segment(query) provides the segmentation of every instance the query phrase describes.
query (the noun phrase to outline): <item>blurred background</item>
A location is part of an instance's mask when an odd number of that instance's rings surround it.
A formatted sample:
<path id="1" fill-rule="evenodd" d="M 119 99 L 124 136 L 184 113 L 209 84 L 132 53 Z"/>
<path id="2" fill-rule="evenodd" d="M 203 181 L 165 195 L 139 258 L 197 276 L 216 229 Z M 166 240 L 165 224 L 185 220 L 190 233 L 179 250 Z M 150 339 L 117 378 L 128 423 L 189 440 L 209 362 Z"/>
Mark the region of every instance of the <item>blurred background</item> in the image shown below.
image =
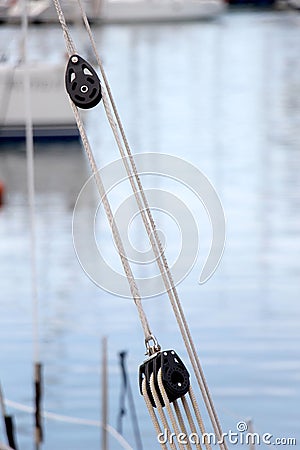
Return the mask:
<path id="1" fill-rule="evenodd" d="M 197 283 L 210 244 L 211 230 L 204 208 L 197 198 L 172 184 L 172 180 L 155 177 L 145 180 L 146 185 L 172 191 L 180 196 L 194 216 L 199 228 L 200 242 L 198 258 L 191 272 L 177 287 L 224 431 L 235 430 L 238 420 L 252 417 L 255 431 L 281 437 L 295 437 L 300 443 L 300 361 L 299 253 L 300 249 L 300 168 L 299 139 L 300 113 L 300 16 L 295 5 L 228 5 L 215 3 L 213 10 L 202 8 L 196 20 L 147 21 L 147 16 L 130 21 L 128 17 L 96 16 L 93 32 L 133 153 L 167 153 L 185 159 L 198 168 L 208 177 L 218 193 L 226 215 L 227 237 L 225 252 L 216 273 L 204 286 Z M 122 383 L 118 352 L 128 351 L 127 365 L 145 450 L 159 448 L 150 418 L 138 390 L 137 374 L 144 357 L 143 336 L 133 301 L 106 293 L 88 278 L 77 260 L 72 241 L 72 214 L 77 197 L 91 170 L 75 130 L 70 108 L 63 90 L 63 69 L 66 63 L 65 46 L 61 29 L 54 19 L 43 19 L 41 24 L 31 24 L 28 33 L 28 58 L 32 67 L 32 98 L 35 132 L 48 138 L 35 141 L 37 279 L 40 319 L 39 323 L 40 357 L 44 367 L 43 408 L 50 412 L 93 420 L 101 420 L 101 338 L 108 337 L 109 423 L 116 428 Z M 28 406 L 33 405 L 33 328 L 30 275 L 30 224 L 28 208 L 25 142 L 21 139 L 24 114 L 19 78 L 22 74 L 20 42 L 22 38 L 17 12 L 8 17 L 8 3 L 1 2 L 3 21 L 0 27 L 1 54 L 0 165 L 1 198 L 0 217 L 0 383 L 7 399 Z M 45 419 L 43 449 L 72 450 L 101 448 L 101 430 L 97 427 L 78 425 Z M 166 296 L 145 299 L 144 306 L 155 334 L 164 348 L 173 348 L 187 362 L 186 352 Z M 86 130 L 100 168 L 119 157 L 118 152 L 101 105 L 83 114 Z M 18 445 L 21 450 L 33 449 L 33 416 L 7 405 L 7 409 L 15 418 Z M 173 263 L 180 253 L 180 234 L 167 214 L 154 214 L 166 238 L 167 254 Z M 91 53 L 87 35 L 78 20 L 69 27 L 79 52 L 88 61 Z M 114 248 L 105 216 L 99 211 L 97 218 L 100 242 L 108 259 Z M 122 433 L 132 447 L 136 448 L 127 404 Z M 95 213 L 97 199 L 95 195 L 82 212 L 82 236 L 84 240 L 86 217 Z M 116 450 L 122 447 L 110 436 L 109 449 Z M 143 232 L 135 239 L 138 247 L 144 245 Z M 4 428 L 0 426 L 0 441 L 5 441 Z M 139 273 L 147 273 L 147 267 L 139 267 Z"/>

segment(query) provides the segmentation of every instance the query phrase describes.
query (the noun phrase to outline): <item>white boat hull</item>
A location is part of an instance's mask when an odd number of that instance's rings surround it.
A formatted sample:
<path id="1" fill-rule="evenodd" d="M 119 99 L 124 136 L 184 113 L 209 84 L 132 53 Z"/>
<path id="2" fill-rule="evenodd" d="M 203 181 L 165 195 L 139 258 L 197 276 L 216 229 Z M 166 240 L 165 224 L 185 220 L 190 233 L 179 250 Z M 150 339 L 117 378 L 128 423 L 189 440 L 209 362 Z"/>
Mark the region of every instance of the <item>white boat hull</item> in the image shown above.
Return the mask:
<path id="1" fill-rule="evenodd" d="M 127 1 L 117 0 L 113 0 L 108 2 L 104 2 L 99 16 L 99 20 L 104 23 L 154 22 L 171 21 L 180 21 L 208 19 L 212 18 L 224 11 L 225 7 L 225 3 L 221 0 L 148 0 L 131 0 Z"/>
<path id="2" fill-rule="evenodd" d="M 85 8 L 90 21 L 106 24 L 112 23 L 159 22 L 188 21 L 211 19 L 222 13 L 225 9 L 226 5 L 224 0 L 94 0 L 92 1 L 85 1 Z M 30 22 L 51 23 L 58 23 L 57 13 L 51 0 L 29 0 L 28 5 L 28 18 Z M 80 12 L 76 0 L 65 0 L 61 2 L 67 22 L 80 22 Z M 1 20 L 11 23 L 19 23 L 22 15 L 22 2 L 18 1 L 11 7 L 5 10 L 0 16 Z"/>
<path id="3" fill-rule="evenodd" d="M 34 134 L 38 137 L 65 137 L 78 136 L 78 132 L 72 110 L 70 106 L 64 86 L 64 64 L 43 64 L 38 63 L 30 65 L 29 69 L 30 84 L 31 88 L 30 95 L 30 102 Z M 1 100 L 0 117 L 0 139 L 7 139 L 14 137 L 20 137 L 24 136 L 26 119 L 25 114 L 24 77 L 24 69 L 23 65 L 15 66 L 11 64 L 0 64 L 0 96 Z"/>

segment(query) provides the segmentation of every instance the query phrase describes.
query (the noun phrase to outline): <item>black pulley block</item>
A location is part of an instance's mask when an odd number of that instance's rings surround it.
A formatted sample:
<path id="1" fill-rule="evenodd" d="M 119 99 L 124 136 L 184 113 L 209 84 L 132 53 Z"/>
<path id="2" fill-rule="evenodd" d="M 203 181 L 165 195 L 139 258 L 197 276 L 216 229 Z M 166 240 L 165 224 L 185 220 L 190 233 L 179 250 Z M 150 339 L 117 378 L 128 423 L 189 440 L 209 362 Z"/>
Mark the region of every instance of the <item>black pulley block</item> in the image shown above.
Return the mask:
<path id="1" fill-rule="evenodd" d="M 142 395 L 142 383 L 145 377 L 146 381 L 146 390 L 153 406 L 156 407 L 154 399 L 151 392 L 150 383 L 150 378 L 153 373 L 153 378 L 155 389 L 158 395 L 161 405 L 164 406 L 164 402 L 159 390 L 158 379 L 158 372 L 161 367 L 162 381 L 163 385 L 169 400 L 171 402 L 183 396 L 188 392 L 190 384 L 189 374 L 184 364 L 174 350 L 168 350 L 166 351 L 158 352 L 147 360 L 140 366 L 139 374 L 140 391 Z"/>
<path id="2" fill-rule="evenodd" d="M 73 54 L 70 58 L 67 65 L 65 76 L 65 83 L 66 89 L 71 99 L 77 107 L 84 109 L 89 109 L 97 105 L 100 101 L 102 97 L 100 81 L 96 72 L 90 64 L 77 54 Z"/>

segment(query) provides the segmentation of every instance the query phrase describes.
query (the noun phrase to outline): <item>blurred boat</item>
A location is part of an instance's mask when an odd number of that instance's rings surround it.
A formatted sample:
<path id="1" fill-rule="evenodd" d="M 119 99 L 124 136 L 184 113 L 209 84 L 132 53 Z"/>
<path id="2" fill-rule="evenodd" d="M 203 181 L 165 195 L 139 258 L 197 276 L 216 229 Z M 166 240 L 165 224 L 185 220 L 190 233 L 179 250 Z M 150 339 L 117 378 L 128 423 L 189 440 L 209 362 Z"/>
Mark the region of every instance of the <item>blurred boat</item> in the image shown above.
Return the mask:
<path id="1" fill-rule="evenodd" d="M 29 63 L 28 69 L 31 89 L 31 108 L 33 127 L 33 133 L 35 138 L 48 138 L 71 139 L 78 138 L 78 132 L 74 117 L 64 87 L 64 81 L 65 63 Z M 0 96 L 1 100 L 0 113 L 0 141 L 6 141 L 10 139 L 23 139 L 25 136 L 25 125 L 26 121 L 25 112 L 24 89 L 24 65 L 7 62 L 2 62 L 0 65 Z"/>
<path id="2" fill-rule="evenodd" d="M 57 15 L 52 0 L 27 0 L 26 6 L 28 21 L 32 23 L 58 23 Z M 12 24 L 19 24 L 22 20 L 22 14 L 23 4 L 22 0 L 5 0 L 8 2 L 2 10 L 0 6 L 0 21 Z M 74 22 L 78 20 L 79 14 L 76 0 L 66 0 L 62 2 L 66 17 L 69 22 Z"/>
<path id="3" fill-rule="evenodd" d="M 224 11 L 226 4 L 224 0 L 95 0 L 87 1 L 83 2 L 89 21 L 103 24 L 107 23 L 164 22 L 199 20 L 212 19 Z M 57 23 L 57 15 L 52 0 L 29 0 L 27 4 L 28 18 L 29 22 L 42 23 Z M 22 2 L 19 0 L 10 0 L 10 4 L 5 2 L 5 8 L 0 9 L 0 20 L 9 23 L 20 23 L 22 15 Z M 77 22 L 80 18 L 80 12 L 77 4 L 77 0 L 62 0 L 61 3 L 67 22 Z"/>
<path id="4" fill-rule="evenodd" d="M 0 6 L 0 20 L 3 21 L 13 23 L 17 23 L 21 22 L 22 12 L 23 4 L 22 6 L 22 1 L 10 0 L 2 2 L 5 7 L 3 10 Z M 31 22 L 33 20 L 47 10 L 49 6 L 48 0 L 34 0 L 36 1 L 29 0 L 27 6 L 27 10 L 28 18 Z"/>
<path id="5" fill-rule="evenodd" d="M 0 17 L 5 16 L 7 12 L 11 6 L 12 5 L 10 0 L 1 0 L 0 3 Z"/>
<path id="6" fill-rule="evenodd" d="M 116 0 L 100 1 L 99 8 L 99 18 L 101 22 L 106 23 L 154 22 L 171 21 L 182 21 L 208 19 L 213 18 L 225 10 L 225 4 L 223 0 Z"/>

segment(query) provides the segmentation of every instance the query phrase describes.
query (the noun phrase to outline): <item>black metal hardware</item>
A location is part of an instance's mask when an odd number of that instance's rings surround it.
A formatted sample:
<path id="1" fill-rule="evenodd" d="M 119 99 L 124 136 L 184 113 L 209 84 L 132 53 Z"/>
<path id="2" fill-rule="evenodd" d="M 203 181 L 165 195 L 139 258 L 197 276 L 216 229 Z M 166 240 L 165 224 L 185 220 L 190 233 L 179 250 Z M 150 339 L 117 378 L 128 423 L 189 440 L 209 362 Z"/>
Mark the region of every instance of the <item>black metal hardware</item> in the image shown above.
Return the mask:
<path id="1" fill-rule="evenodd" d="M 71 99 L 75 105 L 83 109 L 89 109 L 95 106 L 100 102 L 102 97 L 100 81 L 96 72 L 88 62 L 78 55 L 74 54 L 69 59 L 65 75 L 65 83 L 66 89 Z"/>
<path id="2" fill-rule="evenodd" d="M 152 395 L 150 385 L 150 378 L 152 374 L 155 388 L 162 406 L 165 405 L 159 389 L 158 380 L 158 375 L 159 369 L 161 369 L 162 383 L 163 385 L 169 400 L 171 402 L 183 396 L 188 392 L 190 384 L 189 374 L 184 364 L 174 350 L 168 350 L 166 351 L 158 352 L 147 360 L 140 366 L 139 373 L 139 379 L 140 391 L 142 395 L 142 384 L 144 379 L 146 379 L 146 387 L 147 393 L 153 406 L 156 407 L 155 401 Z"/>

